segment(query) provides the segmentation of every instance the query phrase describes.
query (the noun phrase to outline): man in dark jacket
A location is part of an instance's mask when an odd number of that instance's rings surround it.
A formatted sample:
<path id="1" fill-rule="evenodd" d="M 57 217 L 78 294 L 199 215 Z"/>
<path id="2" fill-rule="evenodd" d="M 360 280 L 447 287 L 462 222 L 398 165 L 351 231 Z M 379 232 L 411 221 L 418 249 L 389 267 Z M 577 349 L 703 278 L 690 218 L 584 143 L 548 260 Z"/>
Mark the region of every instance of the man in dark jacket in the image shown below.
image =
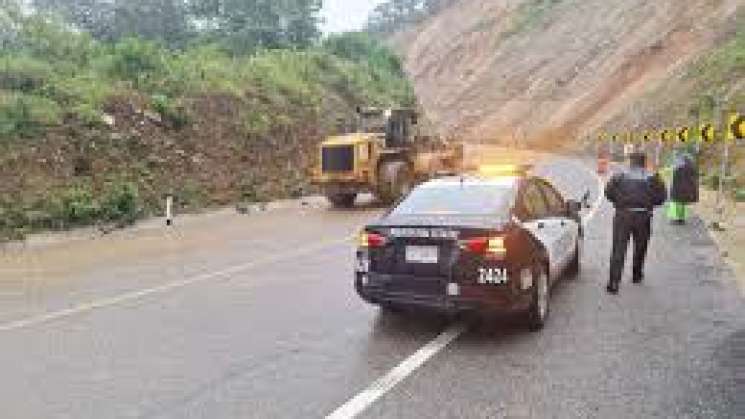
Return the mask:
<path id="1" fill-rule="evenodd" d="M 613 175 L 606 186 L 605 195 L 616 209 L 613 224 L 613 242 L 610 266 L 610 280 L 606 290 L 612 294 L 618 294 L 629 241 L 633 237 L 634 246 L 633 269 L 633 283 L 640 284 L 644 278 L 644 265 L 649 242 L 651 235 L 651 223 L 654 207 L 661 206 L 667 199 L 666 187 L 660 177 L 656 174 L 652 174 L 646 170 L 646 154 L 639 152 L 635 152 L 630 155 L 630 169 Z"/>

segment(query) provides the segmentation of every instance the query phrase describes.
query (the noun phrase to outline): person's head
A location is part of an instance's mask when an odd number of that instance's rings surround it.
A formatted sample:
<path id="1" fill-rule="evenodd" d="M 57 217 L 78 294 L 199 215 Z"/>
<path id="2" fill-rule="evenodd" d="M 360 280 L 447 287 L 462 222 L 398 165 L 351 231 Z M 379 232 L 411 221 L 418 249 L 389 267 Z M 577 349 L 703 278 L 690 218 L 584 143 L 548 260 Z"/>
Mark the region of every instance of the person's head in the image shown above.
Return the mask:
<path id="1" fill-rule="evenodd" d="M 629 159 L 630 157 L 630 166 L 633 168 L 645 168 L 646 166 L 646 160 L 647 158 L 645 153 L 638 151 L 634 151 L 636 152 L 631 153 Z"/>

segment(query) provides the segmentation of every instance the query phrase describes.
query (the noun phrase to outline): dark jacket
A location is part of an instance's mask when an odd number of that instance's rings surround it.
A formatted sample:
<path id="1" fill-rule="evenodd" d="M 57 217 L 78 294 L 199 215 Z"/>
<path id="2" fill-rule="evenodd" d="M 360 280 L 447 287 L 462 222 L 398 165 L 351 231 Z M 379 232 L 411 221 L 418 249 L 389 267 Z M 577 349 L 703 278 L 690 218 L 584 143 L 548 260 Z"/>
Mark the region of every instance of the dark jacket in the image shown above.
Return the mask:
<path id="1" fill-rule="evenodd" d="M 623 172 L 613 175 L 606 185 L 605 194 L 607 199 L 613 204 L 616 209 L 646 209 L 650 211 L 655 207 L 664 204 L 667 198 L 667 191 L 664 183 L 658 175 L 652 174 L 644 169 L 640 168 L 632 168 Z"/>
<path id="2" fill-rule="evenodd" d="M 672 181 L 670 193 L 670 200 L 675 202 L 687 204 L 691 203 L 695 203 L 699 201 L 699 186 L 698 171 L 695 163 L 691 157 L 686 155 L 680 155 L 675 158 L 672 163 Z"/>

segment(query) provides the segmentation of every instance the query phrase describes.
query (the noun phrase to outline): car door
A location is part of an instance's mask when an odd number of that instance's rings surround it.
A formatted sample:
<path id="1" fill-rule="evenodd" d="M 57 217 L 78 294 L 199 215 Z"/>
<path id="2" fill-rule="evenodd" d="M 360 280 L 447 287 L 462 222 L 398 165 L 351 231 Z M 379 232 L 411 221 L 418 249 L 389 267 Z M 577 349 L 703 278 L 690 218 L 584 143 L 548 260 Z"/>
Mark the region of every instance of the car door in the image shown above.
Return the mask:
<path id="1" fill-rule="evenodd" d="M 573 258 L 579 238 L 579 226 L 577 222 L 570 217 L 567 211 L 566 203 L 558 191 L 547 182 L 540 180 L 539 184 L 546 199 L 551 224 L 556 231 L 557 245 L 556 251 L 559 256 L 557 263 L 559 270 L 563 271 Z"/>
<path id="2" fill-rule="evenodd" d="M 535 179 L 530 179 L 525 182 L 520 198 L 520 204 L 523 213 L 521 218 L 524 228 L 530 232 L 535 238 L 543 244 L 547 251 L 549 259 L 549 269 L 552 277 L 559 271 L 562 256 L 557 242 L 558 242 L 561 231 L 557 229 L 557 224 L 551 219 L 549 209 L 544 194 Z"/>

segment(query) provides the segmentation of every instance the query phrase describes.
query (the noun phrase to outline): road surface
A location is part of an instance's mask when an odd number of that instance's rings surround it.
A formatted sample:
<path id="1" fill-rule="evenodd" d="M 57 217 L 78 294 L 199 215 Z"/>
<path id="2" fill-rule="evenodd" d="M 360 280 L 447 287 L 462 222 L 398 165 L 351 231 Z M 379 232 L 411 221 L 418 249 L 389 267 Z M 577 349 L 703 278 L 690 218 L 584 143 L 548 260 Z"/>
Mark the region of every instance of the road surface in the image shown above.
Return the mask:
<path id="1" fill-rule="evenodd" d="M 307 418 L 354 413 L 364 418 L 393 417 L 556 417 L 560 418 L 745 417 L 745 306 L 733 279 L 699 221 L 676 228 L 657 218 L 645 285 L 635 287 L 626 276 L 619 297 L 605 294 L 611 209 L 604 203 L 589 217 L 581 278 L 561 283 L 554 291 L 551 317 L 544 331 L 532 334 L 513 319 L 460 320 L 450 323 L 435 316 L 401 316 L 382 314 L 356 297 L 352 287 L 353 234 L 381 210 L 370 208 L 334 212 L 324 207 L 291 205 L 256 215 L 219 214 L 182 223 L 170 230 L 155 228 L 116 233 L 104 238 L 9 251 L 0 256 L 0 402 L 3 418 Z M 557 157 L 539 168 L 571 196 L 578 197 L 588 188 L 595 199 L 600 195 L 598 180 L 581 161 Z"/>

